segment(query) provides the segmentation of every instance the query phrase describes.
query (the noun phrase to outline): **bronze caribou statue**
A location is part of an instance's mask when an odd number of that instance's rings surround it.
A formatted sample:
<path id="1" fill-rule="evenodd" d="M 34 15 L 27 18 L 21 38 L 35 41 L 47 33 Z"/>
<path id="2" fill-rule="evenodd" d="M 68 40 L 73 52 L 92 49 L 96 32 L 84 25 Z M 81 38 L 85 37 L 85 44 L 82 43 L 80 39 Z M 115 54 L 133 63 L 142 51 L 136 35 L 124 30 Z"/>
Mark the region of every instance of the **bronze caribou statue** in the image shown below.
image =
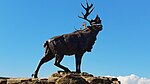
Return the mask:
<path id="1" fill-rule="evenodd" d="M 92 19 L 90 20 L 87 18 L 91 13 L 94 9 L 92 4 L 89 5 L 87 1 L 86 3 L 87 7 L 85 7 L 81 2 L 81 6 L 85 9 L 86 13 L 85 14 L 82 12 L 83 17 L 79 16 L 78 17 L 83 19 L 89 22 L 90 26 L 88 26 L 81 30 L 77 30 L 69 34 L 64 34 L 60 36 L 56 36 L 46 41 L 44 44 L 45 51 L 44 56 L 40 61 L 38 66 L 37 67 L 37 68 L 32 76 L 35 78 L 37 78 L 38 72 L 42 64 L 51 60 L 54 58 L 55 58 L 55 63 L 53 64 L 62 69 L 66 72 L 71 72 L 68 68 L 60 64 L 65 54 L 66 55 L 71 55 L 75 54 L 76 64 L 76 72 L 79 73 L 81 72 L 80 68 L 81 62 L 82 57 L 85 52 L 91 52 L 92 47 L 94 44 L 95 43 L 97 34 L 102 30 L 102 26 L 101 21 L 99 16 L 97 15 L 95 19 Z"/>

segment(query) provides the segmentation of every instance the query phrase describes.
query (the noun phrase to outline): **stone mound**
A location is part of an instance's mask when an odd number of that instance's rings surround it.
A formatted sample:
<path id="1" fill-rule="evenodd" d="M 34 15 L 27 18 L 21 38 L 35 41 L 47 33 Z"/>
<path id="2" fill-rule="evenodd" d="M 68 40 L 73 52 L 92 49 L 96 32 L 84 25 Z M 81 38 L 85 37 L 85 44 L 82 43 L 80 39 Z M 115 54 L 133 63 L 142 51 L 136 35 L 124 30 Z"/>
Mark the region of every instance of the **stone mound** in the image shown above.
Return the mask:
<path id="1" fill-rule="evenodd" d="M 100 76 L 96 77 L 91 74 L 89 74 L 85 72 L 81 73 L 71 72 L 69 73 L 61 71 L 59 71 L 53 74 L 48 78 L 10 78 L 0 77 L 0 84 L 121 84 L 120 80 L 119 82 L 117 78 L 107 77 L 102 77 Z"/>

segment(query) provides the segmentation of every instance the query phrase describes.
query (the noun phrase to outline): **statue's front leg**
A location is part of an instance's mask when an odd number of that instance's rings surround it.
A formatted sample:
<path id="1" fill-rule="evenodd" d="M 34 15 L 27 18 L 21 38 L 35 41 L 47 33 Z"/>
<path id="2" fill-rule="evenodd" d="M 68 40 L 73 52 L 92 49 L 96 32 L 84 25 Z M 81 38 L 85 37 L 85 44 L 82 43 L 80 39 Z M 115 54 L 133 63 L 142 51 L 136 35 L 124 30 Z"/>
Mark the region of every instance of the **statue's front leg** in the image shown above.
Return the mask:
<path id="1" fill-rule="evenodd" d="M 75 54 L 76 64 L 76 71 L 77 73 L 81 73 L 81 68 L 80 70 L 81 64 L 81 62 L 83 54 Z"/>

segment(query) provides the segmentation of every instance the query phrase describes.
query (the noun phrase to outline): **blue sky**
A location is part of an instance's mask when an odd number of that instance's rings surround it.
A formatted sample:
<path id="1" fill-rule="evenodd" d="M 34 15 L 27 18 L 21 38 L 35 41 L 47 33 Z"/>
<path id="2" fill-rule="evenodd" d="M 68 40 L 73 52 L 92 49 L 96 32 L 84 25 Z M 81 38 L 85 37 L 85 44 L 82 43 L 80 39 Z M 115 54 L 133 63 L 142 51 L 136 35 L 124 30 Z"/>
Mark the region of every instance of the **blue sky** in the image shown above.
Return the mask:
<path id="1" fill-rule="evenodd" d="M 78 30 L 84 21 L 76 17 L 81 14 L 81 11 L 84 11 L 80 5 L 81 2 L 85 4 L 85 0 L 73 0 L 75 1 L 67 0 L 64 1 L 50 0 L 0 0 L 0 76 L 19 77 L 30 77 L 36 68 L 39 61 L 42 57 L 44 52 L 43 43 L 51 37 L 67 33 L 73 32 L 75 26 Z M 107 75 L 120 76 L 124 76 L 132 74 L 136 74 L 140 77 L 150 78 L 150 60 L 150 13 L 150 0 L 96 0 L 87 0 L 95 5 L 95 9 L 89 18 L 91 19 L 95 18 L 96 14 L 99 14 L 102 20 L 103 26 L 103 31 L 101 31 L 97 37 L 97 40 L 91 53 L 85 53 L 82 62 L 82 71 L 91 73 L 95 75 L 105 76 Z M 61 69 L 54 66 L 54 59 L 41 67 L 39 74 L 40 77 L 47 77 L 51 74 Z M 75 70 L 75 60 L 73 56 L 67 56 L 63 59 L 62 64 L 66 66 L 73 71 Z"/>

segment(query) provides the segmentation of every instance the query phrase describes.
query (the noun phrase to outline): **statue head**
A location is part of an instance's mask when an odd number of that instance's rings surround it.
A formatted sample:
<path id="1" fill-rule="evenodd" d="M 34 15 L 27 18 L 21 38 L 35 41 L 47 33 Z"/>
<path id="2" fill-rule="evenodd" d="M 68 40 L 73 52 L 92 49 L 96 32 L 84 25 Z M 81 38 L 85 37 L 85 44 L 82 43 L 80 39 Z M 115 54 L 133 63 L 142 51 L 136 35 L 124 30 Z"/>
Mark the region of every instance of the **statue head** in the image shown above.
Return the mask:
<path id="1" fill-rule="evenodd" d="M 96 19 L 91 19 L 90 21 L 87 17 L 91 14 L 91 12 L 95 9 L 91 7 L 93 7 L 93 4 L 90 4 L 89 6 L 88 2 L 86 2 L 87 6 L 86 8 L 81 2 L 81 6 L 85 9 L 86 13 L 85 14 L 82 12 L 81 12 L 83 16 L 78 16 L 78 17 L 87 21 L 90 23 L 90 26 L 87 27 L 91 30 L 100 31 L 102 30 L 102 28 L 101 20 L 98 14 L 95 18 Z M 91 8 L 92 8 L 92 9 L 91 10 Z"/>
<path id="2" fill-rule="evenodd" d="M 91 25 L 92 30 L 96 30 L 101 31 L 102 30 L 102 26 L 101 21 L 99 16 L 97 15 L 95 19 L 90 21 L 92 22 L 90 23 Z"/>

